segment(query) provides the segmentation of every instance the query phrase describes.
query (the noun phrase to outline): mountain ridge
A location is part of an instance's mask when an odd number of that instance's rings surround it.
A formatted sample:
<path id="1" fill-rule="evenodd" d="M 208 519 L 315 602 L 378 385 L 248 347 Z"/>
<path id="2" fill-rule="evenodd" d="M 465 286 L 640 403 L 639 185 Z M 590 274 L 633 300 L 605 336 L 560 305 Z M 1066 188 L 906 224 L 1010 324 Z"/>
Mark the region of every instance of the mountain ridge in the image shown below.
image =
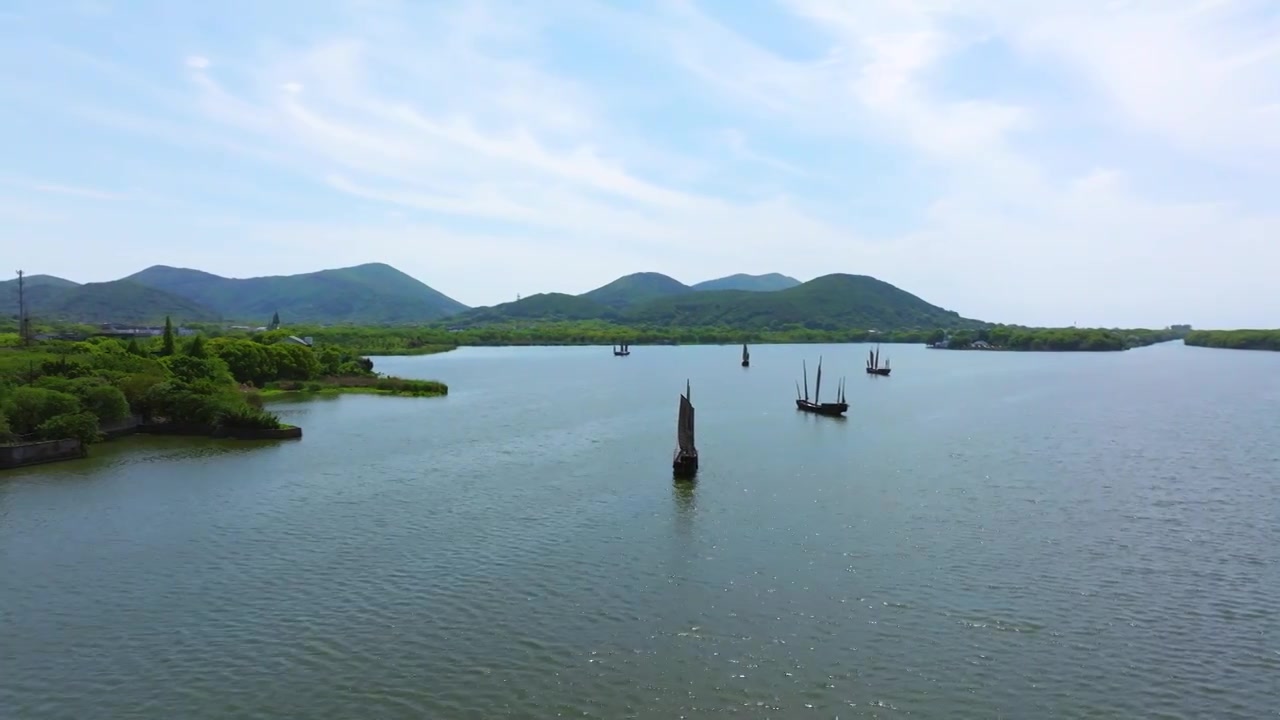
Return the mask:
<path id="1" fill-rule="evenodd" d="M 742 273 L 737 273 L 732 275 L 699 282 L 690 286 L 693 290 L 702 291 L 731 290 L 741 290 L 761 292 L 769 292 L 787 289 L 803 284 L 798 279 L 779 273 L 769 273 L 758 275 L 753 275 Z"/>
<path id="2" fill-rule="evenodd" d="M 229 278 L 197 269 L 154 265 L 115 282 L 79 284 L 51 275 L 28 276 L 27 290 L 32 315 L 62 320 L 131 322 L 170 314 L 181 321 L 228 321 L 264 324 L 276 312 L 286 324 L 445 325 L 456 327 L 555 321 L 597 321 L 622 325 L 713 326 L 759 329 L 794 328 L 840 328 L 887 329 L 921 327 L 975 327 L 989 324 L 966 318 L 871 276 L 834 273 L 803 282 L 774 272 L 762 275 L 736 274 L 688 285 L 656 271 L 632 273 L 578 295 L 550 291 L 491 306 L 469 308 L 384 262 L 298 274 Z M 16 312 L 16 280 L 1 285 Z"/>
<path id="3" fill-rule="evenodd" d="M 544 293 L 493 306 L 471 309 L 446 320 L 453 327 L 470 327 L 511 322 L 595 320 L 625 325 L 718 326 L 751 329 L 784 329 L 791 328 L 832 329 L 850 328 L 879 329 L 978 327 L 989 324 L 931 304 L 913 294 L 870 276 L 833 273 L 778 291 L 758 291 L 737 289 L 700 291 L 658 273 L 637 273 L 583 294 Z"/>
<path id="4" fill-rule="evenodd" d="M 359 265 L 290 275 L 272 275 L 243 278 L 228 278 L 199 270 L 161 265 L 151 266 L 126 278 L 191 300 L 216 310 L 225 318 L 239 320 L 266 319 L 277 313 L 292 323 L 331 322 L 403 323 L 432 321 L 467 310 L 466 306 L 386 263 L 367 263 Z"/>

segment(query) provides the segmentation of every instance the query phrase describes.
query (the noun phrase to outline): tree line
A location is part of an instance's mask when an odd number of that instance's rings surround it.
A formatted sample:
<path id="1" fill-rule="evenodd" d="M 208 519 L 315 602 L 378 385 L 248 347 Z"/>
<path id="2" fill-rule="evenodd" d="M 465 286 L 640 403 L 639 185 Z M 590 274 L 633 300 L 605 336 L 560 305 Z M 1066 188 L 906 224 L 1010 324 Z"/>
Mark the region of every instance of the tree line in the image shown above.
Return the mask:
<path id="1" fill-rule="evenodd" d="M 331 344 L 318 349 L 281 340 L 281 336 L 264 333 L 254 337 L 206 337 L 200 333 L 183 343 L 168 321 L 162 337 L 123 341 L 99 336 L 80 341 L 48 340 L 24 347 L 16 334 L 0 335 L 0 441 L 78 438 L 88 443 L 99 440 L 103 429 L 136 414 L 145 422 L 208 428 L 272 429 L 282 427 L 278 416 L 263 409 L 261 394 L 255 390 L 282 382 L 303 382 L 326 378 L 375 378 L 372 360 Z"/>
<path id="2" fill-rule="evenodd" d="M 1280 330 L 1250 329 L 1238 330 L 1208 330 L 1192 331 L 1187 334 L 1184 340 L 1186 345 L 1214 348 L 1280 351 Z"/>

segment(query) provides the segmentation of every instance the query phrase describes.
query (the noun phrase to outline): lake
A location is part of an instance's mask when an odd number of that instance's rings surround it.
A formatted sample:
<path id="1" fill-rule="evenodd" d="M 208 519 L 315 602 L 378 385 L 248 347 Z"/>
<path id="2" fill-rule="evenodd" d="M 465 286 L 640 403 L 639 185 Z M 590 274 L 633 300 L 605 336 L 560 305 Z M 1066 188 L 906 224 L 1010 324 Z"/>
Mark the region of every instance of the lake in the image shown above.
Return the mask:
<path id="1" fill-rule="evenodd" d="M 1280 717 L 1280 353 L 1211 350 L 1165 344 L 1121 353 L 1060 354 L 958 352 L 885 345 L 894 377 L 865 376 L 866 345 L 752 347 L 752 368 L 739 368 L 740 347 L 640 347 L 618 359 L 606 348 L 468 348 L 436 356 L 375 359 L 378 371 L 450 383 L 448 398 L 346 396 L 276 405 L 306 437 L 278 444 L 140 437 L 95 446 L 89 459 L 0 474 L 0 716 L 16 718 L 450 718 L 901 717 L 978 718 L 1179 717 Z M 676 485 L 671 476 L 678 397 L 691 380 L 702 466 L 695 485 Z M 804 359 L 812 381 L 821 354 L 825 398 L 847 374 L 847 420 L 797 413 L 793 400 Z"/>

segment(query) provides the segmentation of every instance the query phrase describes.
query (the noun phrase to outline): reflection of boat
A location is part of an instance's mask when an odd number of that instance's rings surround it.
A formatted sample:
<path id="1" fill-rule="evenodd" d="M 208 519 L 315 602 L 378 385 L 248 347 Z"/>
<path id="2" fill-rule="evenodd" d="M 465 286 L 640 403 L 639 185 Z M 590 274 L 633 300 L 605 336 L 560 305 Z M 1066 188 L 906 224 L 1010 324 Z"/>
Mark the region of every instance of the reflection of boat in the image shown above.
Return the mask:
<path id="1" fill-rule="evenodd" d="M 686 386 L 686 393 L 680 396 L 679 412 L 677 430 L 677 441 L 678 445 L 673 457 L 673 474 L 679 478 L 691 478 L 697 473 L 699 462 L 698 454 L 695 444 L 694 417 L 694 409 L 689 399 L 690 393 L 688 380 Z"/>
<path id="2" fill-rule="evenodd" d="M 874 351 L 869 350 L 869 354 L 865 371 L 869 374 L 884 376 L 889 376 L 891 371 L 887 358 L 884 366 L 880 366 L 879 361 L 879 345 L 877 345 Z"/>
<path id="3" fill-rule="evenodd" d="M 750 367 L 750 358 L 747 346 L 744 342 L 742 350 L 742 356 L 741 367 Z"/>
<path id="4" fill-rule="evenodd" d="M 628 356 L 630 353 L 629 344 L 623 343 L 619 346 L 615 346 L 613 352 L 614 356 Z"/>
<path id="5" fill-rule="evenodd" d="M 809 400 L 807 378 L 807 366 L 804 370 L 804 396 L 801 396 L 798 384 L 796 404 L 798 410 L 829 416 L 842 416 L 848 409 L 848 405 L 845 400 L 843 377 L 838 387 L 837 396 L 837 401 L 832 403 L 823 403 L 819 401 L 820 395 L 821 373 L 821 357 L 818 367 L 813 400 Z"/>

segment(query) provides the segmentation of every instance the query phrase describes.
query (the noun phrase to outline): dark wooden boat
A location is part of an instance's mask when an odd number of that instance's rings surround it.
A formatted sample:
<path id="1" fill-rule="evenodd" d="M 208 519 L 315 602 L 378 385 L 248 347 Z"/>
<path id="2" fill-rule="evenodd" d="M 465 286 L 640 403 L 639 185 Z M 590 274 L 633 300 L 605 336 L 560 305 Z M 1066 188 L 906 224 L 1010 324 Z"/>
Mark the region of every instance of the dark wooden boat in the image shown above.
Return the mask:
<path id="1" fill-rule="evenodd" d="M 807 378 L 807 366 L 804 366 L 804 395 L 800 396 L 800 389 L 797 384 L 797 394 L 796 405 L 798 410 L 828 416 L 842 416 L 848 409 L 844 389 L 844 379 L 842 378 L 838 386 L 836 402 L 828 403 L 820 403 L 821 368 L 821 357 L 818 367 L 813 400 L 809 400 Z"/>
<path id="2" fill-rule="evenodd" d="M 741 367 L 750 367 L 750 358 L 747 346 L 744 342 L 742 350 L 742 356 Z"/>
<path id="3" fill-rule="evenodd" d="M 879 362 L 879 345 L 877 345 L 874 351 L 869 350 L 869 354 L 866 367 L 867 374 L 883 376 L 889 376 L 891 371 L 887 357 L 883 367 Z"/>
<path id="4" fill-rule="evenodd" d="M 614 347 L 613 352 L 614 356 L 629 356 L 630 352 L 629 348 L 629 344 L 625 343 L 621 343 L 623 344 Z"/>
<path id="5" fill-rule="evenodd" d="M 677 478 L 687 479 L 693 477 L 697 472 L 699 463 L 698 452 L 695 445 L 694 410 L 689 398 L 691 394 L 688 381 L 686 385 L 686 393 L 680 396 L 679 411 L 677 429 L 677 446 L 673 458 L 673 475 Z"/>

